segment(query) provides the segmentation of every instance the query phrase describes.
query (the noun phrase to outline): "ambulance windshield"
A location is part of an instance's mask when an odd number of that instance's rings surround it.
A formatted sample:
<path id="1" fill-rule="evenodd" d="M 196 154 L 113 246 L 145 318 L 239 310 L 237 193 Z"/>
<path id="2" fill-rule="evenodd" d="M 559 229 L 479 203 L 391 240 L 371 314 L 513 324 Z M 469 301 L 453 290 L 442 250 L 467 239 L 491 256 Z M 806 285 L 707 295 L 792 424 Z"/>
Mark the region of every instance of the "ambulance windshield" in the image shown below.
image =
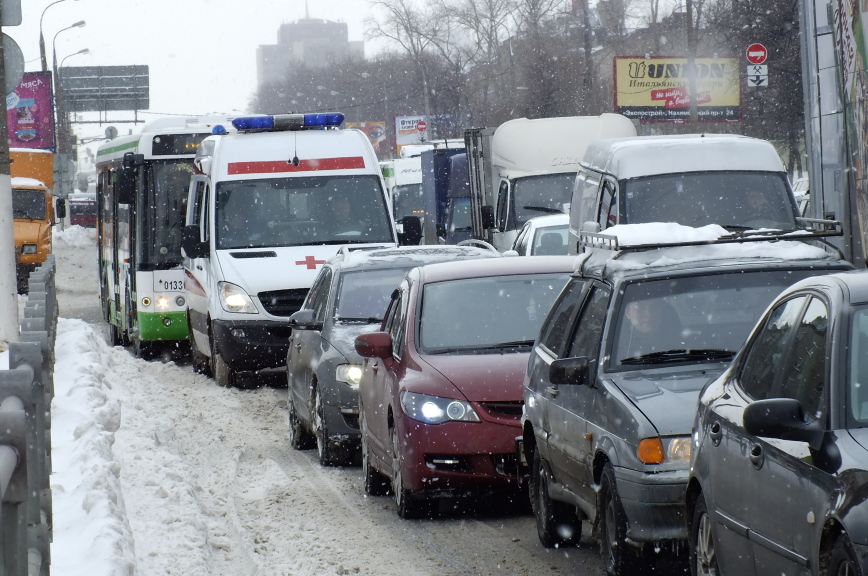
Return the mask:
<path id="1" fill-rule="evenodd" d="M 331 244 L 391 243 L 395 241 L 379 180 L 375 175 L 356 176 L 326 176 L 226 181 L 218 183 L 216 189 L 216 243 L 218 249 L 247 248 Z"/>

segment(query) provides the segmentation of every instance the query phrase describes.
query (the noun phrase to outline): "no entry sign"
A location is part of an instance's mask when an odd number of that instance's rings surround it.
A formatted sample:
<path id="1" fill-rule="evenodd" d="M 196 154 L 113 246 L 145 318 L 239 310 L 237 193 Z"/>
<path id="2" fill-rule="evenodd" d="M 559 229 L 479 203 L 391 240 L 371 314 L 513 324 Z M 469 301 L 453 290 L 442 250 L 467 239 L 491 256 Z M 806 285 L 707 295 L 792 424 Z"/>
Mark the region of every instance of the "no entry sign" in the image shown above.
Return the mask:
<path id="1" fill-rule="evenodd" d="M 424 120 L 420 120 L 417 124 L 417 130 L 420 132 L 424 132 L 427 128 L 427 124 Z"/>
<path id="2" fill-rule="evenodd" d="M 752 64 L 761 64 L 766 61 L 768 54 L 766 47 L 759 43 L 753 43 L 747 48 L 746 55 L 748 61 Z"/>

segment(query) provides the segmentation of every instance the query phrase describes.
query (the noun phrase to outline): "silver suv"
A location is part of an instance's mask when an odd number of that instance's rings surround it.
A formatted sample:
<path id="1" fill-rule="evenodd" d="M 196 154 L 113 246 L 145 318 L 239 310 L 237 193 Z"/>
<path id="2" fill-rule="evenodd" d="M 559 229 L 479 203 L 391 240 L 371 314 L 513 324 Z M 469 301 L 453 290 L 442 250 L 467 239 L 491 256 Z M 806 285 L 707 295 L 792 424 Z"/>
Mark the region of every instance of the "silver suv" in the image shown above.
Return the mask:
<path id="1" fill-rule="evenodd" d="M 666 247 L 640 246 L 633 250 L 595 251 L 584 261 L 550 311 L 532 352 L 525 382 L 522 448 L 531 469 L 530 495 L 541 542 L 547 546 L 577 543 L 583 520 L 598 528 L 607 574 L 638 574 L 651 563 L 648 552 L 664 544 L 686 542 L 685 495 L 691 451 L 691 434 L 699 392 L 705 383 L 723 372 L 767 306 L 784 288 L 808 276 L 851 269 L 851 265 L 819 248 L 798 242 L 759 243 L 706 246 Z"/>

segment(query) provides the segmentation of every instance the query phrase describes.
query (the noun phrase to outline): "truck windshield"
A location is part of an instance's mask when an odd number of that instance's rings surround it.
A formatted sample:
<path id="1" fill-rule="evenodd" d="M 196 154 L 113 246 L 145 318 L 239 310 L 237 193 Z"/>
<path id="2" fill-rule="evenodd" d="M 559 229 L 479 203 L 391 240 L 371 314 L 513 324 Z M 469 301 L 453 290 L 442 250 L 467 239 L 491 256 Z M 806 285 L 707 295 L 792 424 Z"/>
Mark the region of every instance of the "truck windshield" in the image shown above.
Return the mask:
<path id="1" fill-rule="evenodd" d="M 534 342 L 543 320 L 552 304 L 567 282 L 568 274 L 550 273 L 546 274 L 499 276 L 455 280 L 427 284 L 423 290 L 419 345 L 421 352 L 429 354 L 451 354 L 500 353 L 506 350 L 528 351 Z"/>
<path id="2" fill-rule="evenodd" d="M 731 230 L 769 228 L 791 230 L 796 227 L 794 207 L 784 174 L 756 172 L 705 172 L 693 173 L 671 174 L 621 181 L 620 197 L 623 201 L 621 212 L 622 222 L 633 223 L 662 222 L 674 222 L 695 227 L 717 224 Z"/>
<path id="3" fill-rule="evenodd" d="M 24 219 L 43 220 L 47 218 L 47 214 L 46 195 L 41 191 L 37 190 L 17 189 L 12 189 L 13 211 L 13 219 Z"/>
<path id="4" fill-rule="evenodd" d="M 422 188 L 422 183 L 411 184 L 395 186 L 394 191 L 393 208 L 395 219 L 399 220 L 406 216 L 420 216 L 424 215 L 424 206 Z"/>
<path id="5" fill-rule="evenodd" d="M 149 163 L 146 170 L 146 203 L 139 207 L 143 242 L 139 243 L 143 269 L 163 269 L 178 266 L 183 262 L 180 248 L 186 212 L 187 193 L 192 173 L 192 159 L 186 160 L 157 161 Z"/>
<path id="6" fill-rule="evenodd" d="M 387 243 L 394 242 L 393 232 L 379 179 L 371 175 L 357 176 L 328 176 L 277 178 L 219 182 L 216 187 L 216 246 L 220 249 L 291 246 L 324 244 Z"/>
<path id="7" fill-rule="evenodd" d="M 694 363 L 706 361 L 729 361 L 739 349 L 764 310 L 781 291 L 793 283 L 816 273 L 808 270 L 771 270 L 759 272 L 723 273 L 681 278 L 670 278 L 632 283 L 627 285 L 618 311 L 609 363 L 612 371 L 643 369 L 653 365 Z"/>
<path id="8" fill-rule="evenodd" d="M 517 224 L 517 228 L 521 227 L 527 220 L 544 215 L 565 213 L 564 206 L 570 203 L 576 175 L 575 173 L 560 173 L 516 178 L 513 182 L 513 199 Z"/>

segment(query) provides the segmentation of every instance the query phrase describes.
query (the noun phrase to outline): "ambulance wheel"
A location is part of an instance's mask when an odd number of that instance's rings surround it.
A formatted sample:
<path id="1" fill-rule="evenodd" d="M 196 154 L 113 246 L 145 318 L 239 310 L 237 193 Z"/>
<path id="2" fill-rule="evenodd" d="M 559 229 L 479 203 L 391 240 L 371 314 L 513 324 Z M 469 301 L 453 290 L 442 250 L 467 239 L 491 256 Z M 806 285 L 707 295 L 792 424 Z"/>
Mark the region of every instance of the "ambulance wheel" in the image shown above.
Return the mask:
<path id="1" fill-rule="evenodd" d="M 222 357 L 219 353 L 213 336 L 211 339 L 211 370 L 215 381 L 219 386 L 227 388 L 235 386 L 237 378 L 234 370 Z"/>

